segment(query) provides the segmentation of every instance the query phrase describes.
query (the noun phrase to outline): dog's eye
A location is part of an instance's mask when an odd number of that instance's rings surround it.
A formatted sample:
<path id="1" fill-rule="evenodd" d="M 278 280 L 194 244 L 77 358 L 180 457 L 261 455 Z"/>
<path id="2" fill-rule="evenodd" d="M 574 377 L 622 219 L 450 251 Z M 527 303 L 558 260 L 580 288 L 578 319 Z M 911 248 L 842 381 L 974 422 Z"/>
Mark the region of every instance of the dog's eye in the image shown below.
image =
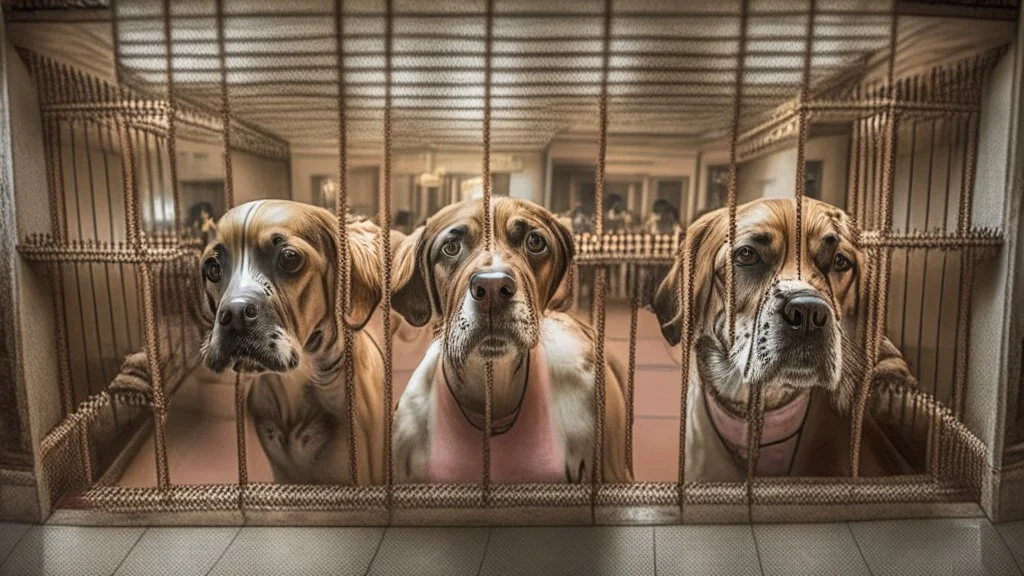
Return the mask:
<path id="1" fill-rule="evenodd" d="M 297 272 L 302 268 L 303 260 L 301 253 L 293 248 L 289 248 L 282 249 L 278 257 L 278 265 L 281 270 L 287 273 L 293 274 Z"/>
<path id="2" fill-rule="evenodd" d="M 222 279 L 222 271 L 220 263 L 215 257 L 212 256 L 207 258 L 203 265 L 202 272 L 205 279 L 210 282 L 217 283 Z"/>
<path id="3" fill-rule="evenodd" d="M 540 234 L 536 232 L 532 232 L 527 236 L 526 243 L 527 250 L 532 254 L 539 254 L 545 251 L 547 247 L 547 243 L 544 237 Z"/>
<path id="4" fill-rule="evenodd" d="M 751 266 L 758 263 L 761 259 L 756 250 L 748 246 L 742 246 L 734 252 L 734 260 L 737 266 Z"/>
<path id="5" fill-rule="evenodd" d="M 833 264 L 833 271 L 840 272 L 844 272 L 850 269 L 853 265 L 850 259 L 841 253 L 836 255 Z"/>
<path id="6" fill-rule="evenodd" d="M 450 240 L 442 245 L 442 252 L 446 255 L 450 257 L 456 256 L 460 253 L 461 249 L 461 243 L 457 240 Z"/>

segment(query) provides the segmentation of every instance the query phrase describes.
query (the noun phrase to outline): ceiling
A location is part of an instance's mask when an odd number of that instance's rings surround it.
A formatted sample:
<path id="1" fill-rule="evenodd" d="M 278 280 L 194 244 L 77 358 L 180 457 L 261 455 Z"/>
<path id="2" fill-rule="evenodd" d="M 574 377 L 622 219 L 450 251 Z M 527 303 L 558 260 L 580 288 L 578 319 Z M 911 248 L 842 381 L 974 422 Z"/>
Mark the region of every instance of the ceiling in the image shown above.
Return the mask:
<path id="1" fill-rule="evenodd" d="M 800 94 L 808 35 L 811 31 L 811 86 L 842 75 L 853 79 L 885 75 L 894 5 L 879 0 L 816 0 L 813 32 L 808 25 L 808 0 L 749 0 L 746 27 L 742 27 L 741 0 L 693 3 L 647 0 L 617 0 L 612 3 L 607 76 L 609 134 L 670 137 L 697 145 L 718 140 L 729 131 L 738 68 L 742 92 L 742 127 L 753 126 L 766 112 Z M 221 71 L 218 31 L 223 26 L 228 100 L 233 116 L 258 126 L 302 149 L 336 148 L 338 135 L 338 47 L 333 0 L 272 1 L 225 0 L 221 20 L 214 0 L 175 0 L 170 13 L 175 93 L 216 111 L 221 107 Z M 494 1 L 491 75 L 492 144 L 503 149 L 543 149 L 555 136 L 595 134 L 598 128 L 604 46 L 605 2 L 555 1 L 498 1 Z M 487 63 L 487 3 L 483 0 L 432 2 L 395 0 L 392 9 L 391 105 L 394 146 L 481 146 Z M 163 0 L 119 0 L 113 14 L 104 8 L 79 10 L 79 18 L 27 11 L 8 19 L 14 43 L 66 60 L 95 74 L 113 76 L 115 42 L 123 75 L 143 89 L 161 95 L 166 89 L 166 41 Z M 385 47 L 388 8 L 383 0 L 344 0 L 341 21 L 347 127 L 350 147 L 381 146 L 387 81 Z M 898 20 L 896 74 L 900 76 L 1003 46 L 1013 38 L 1015 23 L 995 20 L 901 15 Z M 744 34 L 746 58 L 738 57 Z"/>

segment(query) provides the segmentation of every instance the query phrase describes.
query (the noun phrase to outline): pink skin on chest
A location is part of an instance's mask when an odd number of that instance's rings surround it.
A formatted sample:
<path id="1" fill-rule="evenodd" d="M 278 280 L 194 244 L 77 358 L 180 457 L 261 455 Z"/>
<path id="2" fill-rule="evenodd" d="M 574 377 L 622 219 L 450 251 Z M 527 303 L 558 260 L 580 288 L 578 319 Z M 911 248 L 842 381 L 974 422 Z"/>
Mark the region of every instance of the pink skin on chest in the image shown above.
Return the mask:
<path id="1" fill-rule="evenodd" d="M 531 351 L 529 371 L 523 399 L 518 412 L 508 431 L 492 436 L 490 442 L 490 474 L 492 483 L 562 482 L 566 481 L 564 448 L 551 416 L 551 390 L 548 366 L 542 349 L 538 346 Z M 432 388 L 433 421 L 427 477 L 429 481 L 443 483 L 476 483 L 482 481 L 484 438 L 483 430 L 472 425 L 461 411 L 444 378 L 442 369 L 443 361 L 439 361 Z M 494 421 L 491 429 L 501 428 L 502 422 Z"/>

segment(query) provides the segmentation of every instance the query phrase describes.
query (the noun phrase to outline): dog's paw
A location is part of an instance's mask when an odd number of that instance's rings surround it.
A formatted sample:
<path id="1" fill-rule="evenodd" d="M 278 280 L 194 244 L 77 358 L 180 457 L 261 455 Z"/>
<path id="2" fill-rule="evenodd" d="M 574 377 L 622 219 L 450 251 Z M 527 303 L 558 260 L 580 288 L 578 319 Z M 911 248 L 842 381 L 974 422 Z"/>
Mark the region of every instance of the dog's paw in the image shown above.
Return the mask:
<path id="1" fill-rule="evenodd" d="M 872 386 L 876 389 L 883 389 L 887 391 L 893 391 L 899 389 L 916 389 L 918 384 L 901 352 L 888 338 L 884 338 L 879 348 L 879 353 L 877 361 L 872 369 Z"/>
<path id="2" fill-rule="evenodd" d="M 117 375 L 108 387 L 108 391 L 121 405 L 148 406 L 152 401 L 152 390 L 149 361 L 145 352 L 136 352 L 126 357 Z"/>

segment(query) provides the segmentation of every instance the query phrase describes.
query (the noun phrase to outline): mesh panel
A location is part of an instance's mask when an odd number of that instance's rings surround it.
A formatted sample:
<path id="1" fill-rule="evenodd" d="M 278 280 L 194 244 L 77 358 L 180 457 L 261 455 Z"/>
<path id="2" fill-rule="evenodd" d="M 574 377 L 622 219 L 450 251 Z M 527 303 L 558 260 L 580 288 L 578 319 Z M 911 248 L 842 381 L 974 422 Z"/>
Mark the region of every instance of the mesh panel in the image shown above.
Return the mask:
<path id="1" fill-rule="evenodd" d="M 117 79 L 102 80 L 37 54 L 25 53 L 38 83 L 47 145 L 52 234 L 26 237 L 20 254 L 49 271 L 53 283 L 64 419 L 43 441 L 41 452 L 52 497 L 71 507 L 121 512 L 417 510 L 591 508 L 640 507 L 693 507 L 699 522 L 708 508 L 802 505 L 830 507 L 841 518 L 846 504 L 977 502 L 987 470 L 987 447 L 960 422 L 965 394 L 972 269 L 1002 245 L 1001 231 L 970 227 L 981 88 L 1012 32 L 998 21 L 967 29 L 954 20 L 906 15 L 890 2 L 729 2 L 700 7 L 654 2 L 465 2 L 426 7 L 418 3 L 357 1 L 276 4 L 249 0 L 177 2 L 131 0 L 112 6 Z M 483 148 L 483 203 L 492 201 L 492 148 L 538 150 L 562 134 L 596 141 L 592 228 L 574 236 L 578 257 L 569 292 L 589 294 L 597 338 L 597 363 L 603 366 L 606 302 L 618 266 L 633 265 L 632 280 L 679 260 L 683 350 L 692 346 L 694 261 L 685 233 L 636 233 L 617 230 L 604 219 L 609 138 L 629 136 L 639 125 L 688 145 L 727 149 L 727 164 L 717 177 L 717 205 L 729 210 L 729 254 L 736 239 L 736 208 L 743 182 L 738 166 L 782 145 L 796 147 L 796 197 L 816 194 L 807 174 L 809 134 L 836 124 L 849 126 L 847 208 L 864 230 L 860 245 L 867 253 L 862 324 L 865 357 L 874 366 L 887 335 L 917 356 L 911 366 L 923 387 L 876 387 L 870 370 L 859 384 L 852 421 L 849 478 L 764 478 L 755 475 L 763 417 L 761 389 L 751 386 L 747 482 L 707 483 L 685 478 L 688 354 L 683 355 L 678 481 L 605 484 L 601 476 L 605 382 L 598 370 L 594 473 L 580 485 L 497 485 L 489 480 L 489 440 L 483 442 L 485 473 L 481 485 L 394 485 L 389 469 L 384 486 L 292 486 L 248 482 L 242 386 L 236 381 L 238 484 L 176 486 L 167 461 L 166 417 L 177 384 L 193 369 L 206 324 L 195 279 L 198 242 L 182 233 L 188 225 L 176 176 L 183 141 L 209 145 L 224 156 L 220 208 L 235 205 L 234 151 L 287 162 L 295 151 L 337 153 L 339 163 L 332 193 L 342 235 L 348 210 L 347 163 L 351 151 L 381 156 L 381 264 L 385 279 L 391 274 L 390 217 L 398 150 L 411 147 Z M 153 433 L 157 485 L 147 489 L 93 485 L 131 436 Z M 862 479 L 859 467 L 865 418 L 908 447 L 905 452 L 920 474 Z M 923 362 L 924 305 L 913 308 L 915 266 L 941 267 L 938 334 L 953 352 Z M 638 298 L 631 305 L 628 397 L 632 411 Z M 386 407 L 393 406 L 391 340 L 384 341 Z M 729 337 L 733 337 L 735 278 L 728 267 Z M 391 409 L 384 414 L 384 460 L 390 461 Z M 339 272 L 339 318 L 348 306 L 345 272 Z M 390 335 L 389 282 L 385 280 L 384 333 Z M 141 366 L 121 359 L 144 350 Z M 941 156 L 947 173 L 928 169 Z M 803 203 L 795 203 L 798 240 Z M 347 270 L 345 250 L 340 250 L 338 270 Z"/>

